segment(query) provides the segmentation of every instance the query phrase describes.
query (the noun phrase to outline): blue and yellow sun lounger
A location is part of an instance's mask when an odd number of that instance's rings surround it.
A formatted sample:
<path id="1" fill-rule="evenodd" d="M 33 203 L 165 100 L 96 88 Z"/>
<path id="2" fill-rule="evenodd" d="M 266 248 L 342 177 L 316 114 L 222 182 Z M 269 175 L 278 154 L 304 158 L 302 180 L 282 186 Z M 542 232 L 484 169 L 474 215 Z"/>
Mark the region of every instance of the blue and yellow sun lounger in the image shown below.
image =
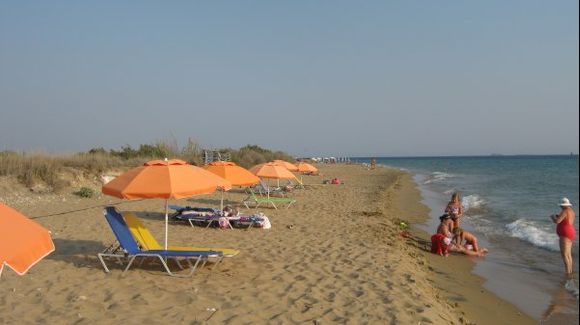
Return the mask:
<path id="1" fill-rule="evenodd" d="M 128 263 L 123 272 L 126 272 L 131 266 L 137 257 L 151 257 L 158 258 L 167 273 L 171 276 L 181 277 L 193 275 L 198 266 L 202 267 L 207 262 L 208 258 L 219 258 L 223 256 L 222 252 L 214 251 L 185 251 L 165 250 L 161 249 L 157 250 L 146 250 L 139 248 L 121 214 L 118 213 L 114 207 L 107 207 L 105 211 L 105 217 L 118 241 L 119 245 L 111 245 L 102 252 L 97 255 L 107 273 L 110 271 L 105 263 L 104 257 L 112 257 L 120 261 L 128 259 Z M 166 261 L 168 259 L 174 259 L 181 268 L 180 261 L 186 261 L 190 268 L 190 272 L 186 275 L 174 274 L 169 268 Z M 194 265 L 190 260 L 195 260 Z"/>
<path id="2" fill-rule="evenodd" d="M 135 214 L 126 211 L 123 215 L 129 229 L 139 244 L 144 248 L 151 250 L 159 250 L 164 248 L 157 241 L 150 231 L 146 228 Z M 169 246 L 167 249 L 175 251 L 214 251 L 221 252 L 224 257 L 232 257 L 239 254 L 238 250 L 226 248 L 208 247 L 186 246 Z"/>

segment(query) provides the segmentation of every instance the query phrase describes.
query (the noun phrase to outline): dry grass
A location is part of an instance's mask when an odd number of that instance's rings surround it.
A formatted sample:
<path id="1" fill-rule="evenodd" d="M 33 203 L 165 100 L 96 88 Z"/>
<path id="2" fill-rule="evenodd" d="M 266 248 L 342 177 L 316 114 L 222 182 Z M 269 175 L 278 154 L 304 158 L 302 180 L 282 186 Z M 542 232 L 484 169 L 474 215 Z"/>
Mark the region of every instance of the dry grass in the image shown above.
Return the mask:
<path id="1" fill-rule="evenodd" d="M 182 159 L 196 165 L 202 165 L 202 148 L 195 142 L 190 140 L 186 146 L 180 150 L 173 145 L 162 143 L 151 145 L 140 145 L 139 149 L 134 149 L 129 146 L 123 147 L 119 150 L 113 150 L 107 151 L 102 148 L 92 149 L 88 152 L 69 155 L 30 154 L 5 151 L 0 152 L 0 176 L 9 176 L 16 177 L 20 183 L 30 188 L 38 184 L 45 184 L 52 190 L 57 192 L 65 188 L 70 184 L 61 177 L 66 169 L 72 168 L 85 174 L 98 176 L 113 169 L 124 169 L 138 166 L 149 160 L 170 157 Z M 273 151 L 253 145 L 248 145 L 237 150 L 233 149 L 224 149 L 220 151 L 230 153 L 232 160 L 239 165 L 248 168 L 257 164 L 277 159 L 293 161 L 292 157 L 280 151 Z"/>

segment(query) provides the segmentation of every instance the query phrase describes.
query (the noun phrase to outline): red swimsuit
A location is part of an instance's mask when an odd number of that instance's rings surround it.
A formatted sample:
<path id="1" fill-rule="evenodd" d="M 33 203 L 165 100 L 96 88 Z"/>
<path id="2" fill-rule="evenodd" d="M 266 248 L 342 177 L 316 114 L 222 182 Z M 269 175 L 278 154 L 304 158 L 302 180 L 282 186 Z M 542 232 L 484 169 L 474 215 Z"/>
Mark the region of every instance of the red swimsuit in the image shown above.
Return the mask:
<path id="1" fill-rule="evenodd" d="M 556 229 L 558 236 L 567 238 L 571 240 L 572 241 L 574 240 L 576 236 L 576 232 L 574 226 L 570 224 L 567 217 L 566 219 L 557 224 L 557 228 Z"/>

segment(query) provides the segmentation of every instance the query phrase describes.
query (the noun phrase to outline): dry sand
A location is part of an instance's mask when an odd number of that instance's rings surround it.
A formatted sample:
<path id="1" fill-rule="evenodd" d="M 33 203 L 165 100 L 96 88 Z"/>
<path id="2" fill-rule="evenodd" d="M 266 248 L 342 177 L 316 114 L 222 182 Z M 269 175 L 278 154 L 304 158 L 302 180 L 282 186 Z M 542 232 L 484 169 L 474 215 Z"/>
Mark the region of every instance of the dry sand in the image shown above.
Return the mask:
<path id="1" fill-rule="evenodd" d="M 194 277 L 185 279 L 168 277 L 156 264 L 134 267 L 122 276 L 120 267 L 114 265 L 110 274 L 105 273 L 95 255 L 115 240 L 102 214 L 102 205 L 121 202 L 116 199 L 101 196 L 93 199 L 83 199 L 68 195 L 14 194 L 5 187 L 0 189 L 0 200 L 31 217 L 44 216 L 36 220 L 52 231 L 57 250 L 21 278 L 7 268 L 0 279 L 0 324 L 41 323 L 139 323 L 164 323 L 175 320 L 180 323 L 245 324 L 268 323 L 381 323 L 404 324 L 435 323 L 522 324 L 535 322 L 481 287 L 482 280 L 470 273 L 473 263 L 464 256 L 439 257 L 426 252 L 428 235 L 411 228 L 412 238 L 401 238 L 399 224 L 401 220 L 411 223 L 423 222 L 428 214 L 426 207 L 420 204 L 420 194 L 407 173 L 384 168 L 368 170 L 359 165 L 322 165 L 323 177 L 305 177 L 305 182 L 320 184 L 323 178 L 340 177 L 345 185 L 332 185 L 296 190 L 289 194 L 299 202 L 286 211 L 263 208 L 253 210 L 241 209 L 245 213 L 262 211 L 270 218 L 272 229 L 230 230 L 205 229 L 178 223 L 169 224 L 170 243 L 174 245 L 210 245 L 240 249 L 242 254 L 227 260 L 212 272 L 211 265 L 196 272 Z M 136 212 L 161 242 L 164 230 L 162 200 L 146 200 L 135 202 L 124 201 L 117 206 L 119 210 Z M 219 206 L 219 194 L 170 202 L 178 205 Z M 239 204 L 244 195 L 240 193 L 226 193 L 226 203 Z"/>

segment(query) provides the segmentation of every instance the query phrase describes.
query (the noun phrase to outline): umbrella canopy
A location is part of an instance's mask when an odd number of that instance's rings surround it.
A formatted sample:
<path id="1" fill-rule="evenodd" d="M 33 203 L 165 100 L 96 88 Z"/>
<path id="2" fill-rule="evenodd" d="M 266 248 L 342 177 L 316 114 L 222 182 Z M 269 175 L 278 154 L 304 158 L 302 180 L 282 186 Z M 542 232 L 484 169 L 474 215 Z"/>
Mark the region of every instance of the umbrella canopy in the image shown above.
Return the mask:
<path id="1" fill-rule="evenodd" d="M 12 269 L 19 275 L 25 274 L 29 269 L 43 258 L 55 250 L 55 248 L 48 230 L 24 216 L 17 211 L 5 205 L 0 203 L 0 275 L 5 264 Z"/>
<path id="2" fill-rule="evenodd" d="M 220 161 L 216 161 L 211 163 L 208 165 L 204 166 L 204 169 L 217 175 L 231 182 L 232 186 L 251 186 L 256 184 L 261 180 L 249 171 L 239 166 L 232 162 Z M 220 207 L 223 211 L 223 203 L 224 195 L 222 190 L 222 195 L 221 200 Z"/>
<path id="3" fill-rule="evenodd" d="M 261 178 L 285 179 L 296 179 L 295 175 L 283 166 L 271 162 L 257 165 L 251 168 L 250 172 Z"/>
<path id="4" fill-rule="evenodd" d="M 290 171 L 298 171 L 298 170 L 297 166 L 289 162 L 282 160 L 274 160 L 271 162 L 277 165 L 282 166 L 289 170 Z"/>
<path id="5" fill-rule="evenodd" d="M 165 235 L 165 247 L 167 250 L 168 230 L 168 199 L 173 198 L 178 199 L 187 197 L 198 194 L 207 194 L 215 192 L 218 187 L 227 190 L 231 188 L 230 182 L 216 175 L 201 168 L 188 164 L 184 161 L 180 160 L 165 160 L 156 160 L 147 162 L 143 166 L 134 168 L 117 177 L 102 187 L 102 193 L 116 197 L 128 199 L 161 198 L 166 200 L 165 205 L 165 220 L 166 224 Z"/>
<path id="6" fill-rule="evenodd" d="M 256 184 L 260 181 L 258 177 L 253 174 L 249 171 L 239 166 L 232 162 L 216 161 L 204 166 L 204 169 L 231 182 L 232 186 L 251 186 Z"/>
<path id="7" fill-rule="evenodd" d="M 174 159 L 176 160 L 158 160 L 150 161 L 139 167 L 130 170 L 114 179 L 102 187 L 102 192 L 107 195 L 127 199 L 162 198 L 166 199 L 173 198 L 178 199 L 187 197 L 198 194 L 207 194 L 212 193 L 218 188 L 231 189 L 231 183 L 216 175 L 198 167 L 187 164 L 185 161 Z"/>
<path id="8" fill-rule="evenodd" d="M 300 162 L 297 164 L 298 172 L 310 172 L 314 173 L 318 172 L 318 169 L 312 165 L 307 163 L 301 162 Z"/>

